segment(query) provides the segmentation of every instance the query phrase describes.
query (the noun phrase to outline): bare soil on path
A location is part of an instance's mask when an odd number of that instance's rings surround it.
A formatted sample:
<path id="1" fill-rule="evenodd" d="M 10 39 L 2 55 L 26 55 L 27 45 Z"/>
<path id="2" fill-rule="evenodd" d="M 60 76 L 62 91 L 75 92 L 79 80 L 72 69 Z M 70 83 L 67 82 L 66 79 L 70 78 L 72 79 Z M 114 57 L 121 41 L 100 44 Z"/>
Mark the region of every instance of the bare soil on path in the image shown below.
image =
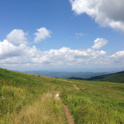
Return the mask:
<path id="1" fill-rule="evenodd" d="M 68 124 L 75 124 L 74 121 L 73 117 L 72 116 L 69 111 L 68 107 L 67 106 L 63 104 L 64 109 L 66 116 Z"/>
<path id="2" fill-rule="evenodd" d="M 55 99 L 59 101 L 63 106 L 67 120 L 68 124 L 75 124 L 74 120 L 70 112 L 68 107 L 66 106 L 68 105 L 63 104 L 60 97 L 59 96 L 55 96 Z"/>

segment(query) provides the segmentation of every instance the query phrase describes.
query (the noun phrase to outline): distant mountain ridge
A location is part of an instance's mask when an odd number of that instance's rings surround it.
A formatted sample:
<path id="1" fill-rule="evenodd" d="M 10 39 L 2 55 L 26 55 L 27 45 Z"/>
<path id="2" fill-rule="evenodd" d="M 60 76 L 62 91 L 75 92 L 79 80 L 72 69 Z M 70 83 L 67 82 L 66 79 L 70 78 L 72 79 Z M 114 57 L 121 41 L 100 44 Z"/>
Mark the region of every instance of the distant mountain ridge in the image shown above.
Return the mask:
<path id="1" fill-rule="evenodd" d="M 69 79 L 75 79 L 84 80 L 97 81 L 104 81 L 113 82 L 120 83 L 124 83 L 124 71 L 119 72 L 110 74 L 109 74 L 98 76 L 93 77 L 89 78 L 79 78 L 73 77 Z"/>
<path id="2" fill-rule="evenodd" d="M 124 71 L 120 71 L 122 72 L 119 72 L 111 74 L 99 76 L 93 77 L 88 79 L 88 80 L 92 80 L 97 81 L 97 80 L 102 81 L 117 82 L 118 83 L 124 83 Z"/>
<path id="3" fill-rule="evenodd" d="M 66 72 L 62 71 L 64 72 L 54 71 L 26 71 L 26 73 L 28 73 L 44 76 L 54 77 L 63 78 L 69 78 L 73 77 L 78 78 L 89 78 L 102 75 L 107 74 L 109 73 L 105 72 Z"/>

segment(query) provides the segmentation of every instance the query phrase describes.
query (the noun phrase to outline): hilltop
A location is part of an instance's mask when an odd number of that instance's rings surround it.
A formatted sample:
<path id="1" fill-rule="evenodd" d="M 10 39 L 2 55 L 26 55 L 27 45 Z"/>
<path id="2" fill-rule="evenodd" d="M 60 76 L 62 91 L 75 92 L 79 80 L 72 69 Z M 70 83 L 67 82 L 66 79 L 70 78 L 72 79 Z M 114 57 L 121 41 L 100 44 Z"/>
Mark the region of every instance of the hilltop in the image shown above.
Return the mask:
<path id="1" fill-rule="evenodd" d="M 68 78 L 70 79 L 83 80 L 96 81 L 104 81 L 111 82 L 120 83 L 124 83 L 124 71 L 119 72 L 110 74 L 107 74 L 99 76 L 95 76 L 90 78 L 86 78 L 74 77 Z"/>
<path id="2" fill-rule="evenodd" d="M 22 123 L 29 124 L 36 124 L 34 123 L 43 124 L 65 124 L 69 123 L 66 112 L 69 111 L 75 122 L 75 124 L 102 123 L 110 123 L 114 124 L 119 123 L 124 123 L 124 83 L 114 83 L 98 81 L 89 81 L 65 79 L 48 77 L 30 74 L 11 71 L 4 69 L 0 69 L 0 124 L 18 124 Z M 56 98 L 56 94 L 60 94 L 58 98 Z"/>
<path id="3" fill-rule="evenodd" d="M 124 83 L 124 71 L 120 71 L 122 72 L 119 72 L 111 74 L 99 76 L 96 76 L 88 79 L 88 80 L 97 81 L 106 81 L 120 83 Z"/>

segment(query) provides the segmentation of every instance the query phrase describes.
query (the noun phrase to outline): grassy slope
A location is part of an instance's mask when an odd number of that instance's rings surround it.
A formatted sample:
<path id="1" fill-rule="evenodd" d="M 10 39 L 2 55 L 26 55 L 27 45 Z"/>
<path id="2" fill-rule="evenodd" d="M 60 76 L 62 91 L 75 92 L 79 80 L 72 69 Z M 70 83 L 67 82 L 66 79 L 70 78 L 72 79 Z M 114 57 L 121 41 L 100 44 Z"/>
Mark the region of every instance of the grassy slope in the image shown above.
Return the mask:
<path id="1" fill-rule="evenodd" d="M 42 77 L 34 75 L 23 74 L 6 70 L 0 69 L 0 124 L 24 124 L 22 123 L 29 124 L 38 124 L 42 123 L 47 124 L 45 123 L 52 124 L 58 123 L 62 124 L 66 124 L 66 118 L 62 107 L 59 102 L 58 102 L 54 99 L 55 91 L 56 86 L 50 82 L 54 79 L 50 78 Z"/>
<path id="2" fill-rule="evenodd" d="M 89 79 L 90 80 L 99 81 L 97 80 L 102 81 L 106 81 L 120 83 L 124 83 L 124 71 L 122 72 L 120 72 L 112 74 L 105 75 L 101 76 L 97 76 Z"/>
<path id="3" fill-rule="evenodd" d="M 64 79 L 45 77 L 34 75 L 24 74 L 0 69 L 0 123 L 16 124 L 23 123 L 37 124 L 42 123 L 46 124 L 46 123 L 50 124 L 55 123 L 65 124 L 67 123 L 63 108 L 61 104 L 54 99 L 55 94 L 59 92 L 62 100 L 64 104 L 65 104 L 69 107 L 70 111 L 74 118 L 76 124 L 99 123 L 123 123 L 124 121 L 124 84 L 118 83 L 114 83 L 94 81 L 86 81 L 74 80 Z"/>

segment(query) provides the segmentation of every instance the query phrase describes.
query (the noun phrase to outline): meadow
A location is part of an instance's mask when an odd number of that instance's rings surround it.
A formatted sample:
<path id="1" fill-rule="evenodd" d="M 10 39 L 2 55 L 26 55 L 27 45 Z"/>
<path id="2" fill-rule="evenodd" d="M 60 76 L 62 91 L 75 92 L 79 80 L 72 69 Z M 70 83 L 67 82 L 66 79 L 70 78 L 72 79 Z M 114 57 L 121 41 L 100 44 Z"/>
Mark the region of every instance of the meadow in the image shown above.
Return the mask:
<path id="1" fill-rule="evenodd" d="M 21 123 L 30 124 L 68 124 L 66 117 L 62 104 L 68 105 L 69 110 L 75 121 L 75 124 L 124 124 L 124 83 L 117 83 L 97 81 L 90 81 L 76 80 L 66 79 L 54 78 L 42 76 L 23 73 L 10 71 L 4 69 L 0 69 L 0 124 L 23 124 Z M 62 103 L 55 99 L 55 95 L 59 92 Z"/>

